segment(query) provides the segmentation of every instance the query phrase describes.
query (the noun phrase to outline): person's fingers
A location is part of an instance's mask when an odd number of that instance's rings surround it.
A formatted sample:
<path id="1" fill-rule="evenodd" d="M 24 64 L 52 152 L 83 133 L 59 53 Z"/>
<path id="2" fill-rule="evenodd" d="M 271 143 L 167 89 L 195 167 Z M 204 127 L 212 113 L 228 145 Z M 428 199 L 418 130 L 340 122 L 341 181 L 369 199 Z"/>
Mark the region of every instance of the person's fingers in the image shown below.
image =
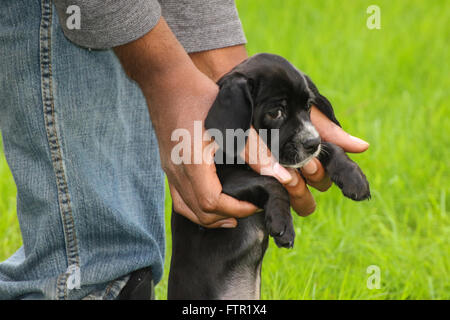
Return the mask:
<path id="1" fill-rule="evenodd" d="M 332 183 L 330 179 L 319 160 L 317 158 L 313 158 L 313 159 L 302 167 L 301 171 L 303 175 L 307 181 L 307 183 L 318 190 L 323 192 L 327 190 L 331 187 Z"/>
<path id="2" fill-rule="evenodd" d="M 294 169 L 289 168 L 288 170 L 293 177 L 292 181 L 288 184 L 284 185 L 290 196 L 290 203 L 292 207 L 297 214 L 301 216 L 307 216 L 314 212 L 316 205 L 315 201 L 304 180 L 300 175 L 299 172 Z"/>
<path id="3" fill-rule="evenodd" d="M 200 220 L 199 216 L 190 209 L 186 204 L 179 193 L 176 188 L 169 184 L 170 191 L 175 212 L 182 215 L 190 220 L 195 223 L 204 227 L 211 228 L 231 228 L 236 227 L 237 223 L 236 219 L 232 218 L 225 218 L 224 216 L 211 213 L 207 213 L 209 220 L 206 224 L 204 219 Z"/>
<path id="4" fill-rule="evenodd" d="M 345 131 L 330 120 L 321 112 L 314 106 L 313 106 L 311 110 L 311 120 L 314 126 L 317 130 L 322 139 L 322 140 L 333 143 L 341 147 L 347 152 L 358 153 L 366 151 L 369 147 L 369 143 L 359 138 L 352 136 Z"/>
<path id="5" fill-rule="evenodd" d="M 221 193 L 216 204 L 216 211 L 221 214 L 226 215 L 233 217 L 240 218 L 244 218 L 251 215 L 256 212 L 260 210 L 258 207 L 249 202 L 238 200 L 228 195 Z"/>
<path id="6" fill-rule="evenodd" d="M 189 165 L 189 172 L 193 193 L 197 198 L 200 210 L 206 213 L 215 213 L 221 215 L 232 217 L 245 217 L 255 212 L 258 208 L 254 205 L 248 202 L 238 200 L 232 197 L 222 193 L 222 187 L 216 172 L 216 168 L 212 158 L 214 157 L 213 153 L 211 152 L 203 155 L 207 158 L 203 165 Z"/>
<path id="7" fill-rule="evenodd" d="M 291 181 L 292 177 L 286 169 L 282 167 L 274 157 L 267 146 L 253 127 L 251 127 L 245 148 L 242 151 L 240 155 L 245 161 L 254 171 L 264 175 L 275 177 L 280 183 L 285 184 Z"/>

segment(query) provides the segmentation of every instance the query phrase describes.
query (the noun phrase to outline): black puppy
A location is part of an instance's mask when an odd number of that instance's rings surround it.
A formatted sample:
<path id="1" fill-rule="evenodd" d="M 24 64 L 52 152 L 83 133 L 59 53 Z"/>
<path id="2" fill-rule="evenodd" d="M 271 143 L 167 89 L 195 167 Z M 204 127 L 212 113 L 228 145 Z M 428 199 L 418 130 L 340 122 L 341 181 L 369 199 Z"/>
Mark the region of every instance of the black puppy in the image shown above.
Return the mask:
<path id="1" fill-rule="evenodd" d="M 217 172 L 225 193 L 238 199 L 248 201 L 265 210 L 239 221 L 235 229 L 208 229 L 202 228 L 173 211 L 172 216 L 172 254 L 168 290 L 168 299 L 260 299 L 260 276 L 262 260 L 268 244 L 268 235 L 272 236 L 279 247 L 293 247 L 295 235 L 287 190 L 274 178 L 260 175 L 251 170 L 246 164 L 216 164 Z M 339 125 L 329 101 L 319 93 L 316 87 L 309 78 L 282 57 L 270 54 L 258 54 L 246 60 L 219 80 L 220 91 L 205 121 L 206 129 L 214 128 L 220 130 L 225 138 L 226 129 L 248 129 L 252 124 L 255 129 L 279 129 L 279 162 L 284 166 L 299 168 L 317 155 L 331 179 L 342 191 L 344 195 L 354 200 L 362 200 L 370 197 L 369 184 L 357 164 L 350 160 L 341 148 L 330 143 L 322 142 L 310 119 L 310 109 L 313 104 L 331 120 Z M 270 149 L 272 140 L 270 134 L 266 142 Z M 229 150 L 224 144 L 223 150 Z M 237 155 L 239 150 L 233 150 Z"/>

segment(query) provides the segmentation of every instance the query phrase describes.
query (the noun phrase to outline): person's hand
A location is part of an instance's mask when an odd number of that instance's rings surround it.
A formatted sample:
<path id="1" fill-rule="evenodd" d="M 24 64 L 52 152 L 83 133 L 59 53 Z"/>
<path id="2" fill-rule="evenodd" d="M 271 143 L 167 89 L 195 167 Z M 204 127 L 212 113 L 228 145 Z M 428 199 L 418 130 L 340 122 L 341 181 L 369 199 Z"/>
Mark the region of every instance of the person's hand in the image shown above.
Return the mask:
<path id="1" fill-rule="evenodd" d="M 258 134 L 255 129 L 251 127 L 245 148 L 240 155 L 253 170 L 263 175 L 271 176 L 277 179 L 286 189 L 290 196 L 290 204 L 296 213 L 302 216 L 310 215 L 315 210 L 316 204 L 312 195 L 307 187 L 305 182 L 297 170 L 290 168 L 284 168 L 279 164 Z M 254 151 L 255 149 L 259 151 L 256 154 Z M 256 146 L 251 149 L 250 146 Z"/>
<path id="2" fill-rule="evenodd" d="M 173 203 L 175 211 L 183 215 L 195 223 L 207 227 L 234 227 L 238 222 L 234 219 L 226 219 L 230 217 L 241 218 L 254 213 L 257 209 L 254 205 L 236 199 L 222 193 L 222 187 L 216 173 L 214 161 L 214 148 L 209 148 L 212 144 L 202 140 L 200 147 L 196 149 L 193 141 L 194 146 L 186 163 L 175 164 L 171 156 L 173 148 L 177 142 L 169 140 L 172 131 L 182 129 L 187 131 L 187 135 L 196 139 L 194 120 L 203 123 L 209 110 L 217 95 L 218 89 L 214 83 L 197 70 L 189 75 L 189 81 L 179 83 L 171 89 L 165 92 L 161 89 L 159 93 L 153 96 L 149 102 L 153 107 L 164 108 L 170 105 L 173 113 L 164 115 L 172 120 L 172 124 L 166 122 L 162 128 L 158 128 L 161 161 L 168 180 Z M 194 163 L 196 158 L 200 160 L 198 164 Z M 189 112 L 185 109 L 189 105 Z M 156 121 L 163 122 L 162 118 Z"/>

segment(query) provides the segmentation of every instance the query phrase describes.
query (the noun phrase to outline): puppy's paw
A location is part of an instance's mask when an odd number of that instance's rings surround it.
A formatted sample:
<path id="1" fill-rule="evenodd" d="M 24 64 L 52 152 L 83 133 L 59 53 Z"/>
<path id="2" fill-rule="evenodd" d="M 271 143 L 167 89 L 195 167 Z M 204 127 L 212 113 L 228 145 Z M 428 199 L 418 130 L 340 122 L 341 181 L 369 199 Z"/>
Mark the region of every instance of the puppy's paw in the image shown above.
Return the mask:
<path id="1" fill-rule="evenodd" d="M 270 199 L 267 204 L 265 211 L 266 215 L 265 220 L 266 227 L 269 234 L 273 237 L 275 242 L 278 247 L 292 248 L 294 244 L 295 234 L 292 218 L 290 211 L 290 206 L 288 200 L 280 199 Z"/>
<path id="2" fill-rule="evenodd" d="M 339 187 L 345 196 L 355 201 L 360 201 L 368 199 L 371 197 L 369 184 L 364 174 L 357 164 L 349 161 L 345 166 L 331 176 L 332 181 Z"/>
<path id="3" fill-rule="evenodd" d="M 294 228 L 287 225 L 286 226 L 285 232 L 278 236 L 273 236 L 274 240 L 276 244 L 279 248 L 291 248 L 294 246 L 295 234 Z"/>

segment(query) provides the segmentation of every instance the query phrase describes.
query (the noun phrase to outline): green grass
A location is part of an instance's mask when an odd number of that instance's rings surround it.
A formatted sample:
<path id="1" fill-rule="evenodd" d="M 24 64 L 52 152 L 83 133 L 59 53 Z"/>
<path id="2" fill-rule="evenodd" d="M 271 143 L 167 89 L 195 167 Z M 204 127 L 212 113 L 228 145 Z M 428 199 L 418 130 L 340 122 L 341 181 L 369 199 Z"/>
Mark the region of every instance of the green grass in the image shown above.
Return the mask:
<path id="1" fill-rule="evenodd" d="M 2 261 L 16 251 L 22 244 L 21 236 L 16 214 L 16 188 L 12 177 L 3 154 L 0 151 L 0 261 Z M 0 142 L 0 148 L 2 147 Z"/>
<path id="2" fill-rule="evenodd" d="M 450 81 L 449 72 L 450 6 L 447 0 L 419 1 L 373 1 L 291 0 L 275 1 L 237 0 L 238 6 L 247 37 L 249 53 L 266 52 L 276 53 L 285 57 L 310 76 L 322 92 L 332 101 L 338 118 L 347 131 L 370 142 L 371 146 L 367 153 L 352 156 L 362 167 L 371 184 L 372 200 L 362 203 L 356 203 L 344 198 L 336 187 L 325 193 L 314 192 L 318 206 L 315 214 L 307 218 L 295 217 L 297 236 L 294 250 L 277 249 L 271 242 L 263 264 L 262 299 L 450 299 L 449 267 L 450 263 L 450 220 L 446 204 L 449 193 L 449 93 Z M 14 205 L 15 189 L 3 158 L 0 162 L 0 259 L 4 259 L 16 250 L 21 243 Z M 381 30 L 369 30 L 366 26 L 366 7 L 376 3 L 381 9 Z M 381 289 L 368 289 L 366 268 L 371 265 L 379 266 L 381 273 Z M 169 223 L 166 275 L 157 288 L 157 298 L 165 299 L 170 252 Z"/>

